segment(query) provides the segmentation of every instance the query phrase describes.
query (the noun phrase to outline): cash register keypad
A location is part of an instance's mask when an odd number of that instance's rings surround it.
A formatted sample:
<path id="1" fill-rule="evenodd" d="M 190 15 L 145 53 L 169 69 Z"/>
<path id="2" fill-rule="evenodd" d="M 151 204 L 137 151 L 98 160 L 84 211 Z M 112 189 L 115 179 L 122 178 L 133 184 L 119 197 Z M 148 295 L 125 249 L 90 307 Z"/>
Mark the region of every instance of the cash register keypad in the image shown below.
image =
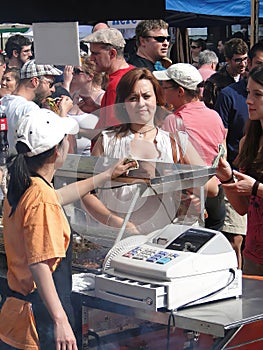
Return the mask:
<path id="1" fill-rule="evenodd" d="M 165 264 L 176 258 L 179 254 L 168 252 L 169 251 L 160 250 L 149 247 L 137 247 L 122 255 L 125 257 L 133 259 L 142 260 L 153 263 L 161 264 Z"/>

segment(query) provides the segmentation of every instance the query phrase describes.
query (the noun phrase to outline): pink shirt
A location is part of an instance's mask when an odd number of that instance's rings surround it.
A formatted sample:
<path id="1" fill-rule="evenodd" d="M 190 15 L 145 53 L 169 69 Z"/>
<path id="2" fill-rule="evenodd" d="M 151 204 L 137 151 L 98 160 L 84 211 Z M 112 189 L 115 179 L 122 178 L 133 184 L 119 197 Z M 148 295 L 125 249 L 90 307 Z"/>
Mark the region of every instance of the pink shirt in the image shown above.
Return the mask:
<path id="1" fill-rule="evenodd" d="M 176 128 L 176 116 L 182 119 L 186 130 L 189 136 L 189 139 L 207 165 L 211 165 L 218 152 L 218 145 L 223 142 L 226 136 L 226 132 L 221 118 L 217 112 L 209 108 L 201 101 L 193 101 L 182 106 L 172 114 L 168 115 L 165 120 L 162 128 L 167 131 L 175 132 Z"/>

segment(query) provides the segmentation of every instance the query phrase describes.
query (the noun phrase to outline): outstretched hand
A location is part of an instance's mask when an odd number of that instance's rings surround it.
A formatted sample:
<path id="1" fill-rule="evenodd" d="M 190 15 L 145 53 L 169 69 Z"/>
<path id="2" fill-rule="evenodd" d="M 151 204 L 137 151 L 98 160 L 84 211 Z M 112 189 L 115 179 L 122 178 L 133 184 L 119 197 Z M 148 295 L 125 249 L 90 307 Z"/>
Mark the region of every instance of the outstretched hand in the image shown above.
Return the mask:
<path id="1" fill-rule="evenodd" d="M 254 186 L 255 180 L 255 179 L 250 176 L 247 175 L 237 171 L 234 171 L 234 175 L 237 181 L 236 181 L 233 183 L 228 184 L 224 185 L 224 188 L 226 188 L 231 191 L 233 191 L 240 195 L 249 196 L 251 195 L 253 184 Z"/>
<path id="2" fill-rule="evenodd" d="M 126 175 L 129 171 L 131 169 L 137 168 L 138 164 L 136 161 L 137 160 L 132 160 L 127 163 L 125 163 L 125 159 L 123 159 L 119 161 L 118 160 L 117 164 L 108 170 L 111 171 L 111 178 L 113 179 L 118 177 L 122 175 Z"/>
<path id="3" fill-rule="evenodd" d="M 222 157 L 219 159 L 218 166 L 216 172 L 216 174 L 219 180 L 224 182 L 230 179 L 232 175 L 232 169 L 229 163 Z"/>

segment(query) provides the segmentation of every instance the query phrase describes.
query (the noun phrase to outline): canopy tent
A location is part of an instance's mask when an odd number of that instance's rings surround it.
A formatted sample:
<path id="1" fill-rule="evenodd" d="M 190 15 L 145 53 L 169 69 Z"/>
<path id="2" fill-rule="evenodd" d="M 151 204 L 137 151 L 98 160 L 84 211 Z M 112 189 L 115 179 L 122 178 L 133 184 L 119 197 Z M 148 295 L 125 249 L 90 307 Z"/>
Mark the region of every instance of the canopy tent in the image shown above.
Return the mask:
<path id="1" fill-rule="evenodd" d="M 196 27 L 215 25 L 215 21 L 220 24 L 243 23 L 249 23 L 251 14 L 250 5 L 251 1 L 260 1 L 258 0 L 174 0 L 133 0 L 129 5 L 127 1 L 119 0 L 102 0 L 93 2 L 92 7 L 88 1 L 80 2 L 73 0 L 68 0 L 66 7 L 59 1 L 47 0 L 44 2 L 39 2 L 32 0 L 28 0 L 26 4 L 18 0 L 12 2 L 14 11 L 10 9 L 10 4 L 3 2 L 0 13 L 0 23 L 6 22 L 15 23 L 54 22 L 62 22 L 77 21 L 83 25 L 92 25 L 98 21 L 112 21 L 110 20 L 164 18 L 171 26 Z M 263 17 L 263 0 L 260 3 L 260 18 Z"/>
<path id="2" fill-rule="evenodd" d="M 225 26 L 233 24 L 250 24 L 251 26 L 250 44 L 251 46 L 258 41 L 259 29 L 259 23 L 263 23 L 263 0 L 200 0 L 191 0 L 187 2 L 183 0 L 166 0 L 166 19 L 170 26 L 177 27 L 194 27 Z"/>
<path id="3" fill-rule="evenodd" d="M 178 26 L 191 27 L 203 27 L 219 25 L 242 24 L 250 24 L 251 18 L 251 4 L 258 2 L 259 6 L 259 11 L 258 15 L 259 19 L 263 21 L 263 1 L 255 0 L 190 0 L 186 2 L 185 0 L 166 0 L 166 19 L 171 26 L 180 27 Z"/>
<path id="4" fill-rule="evenodd" d="M 3 2 L 1 5 L 0 18 L 0 22 L 20 22 L 24 23 L 47 22 L 73 22 L 77 21 L 81 24 L 86 25 L 93 25 L 95 22 L 118 19 L 139 19 L 164 18 L 165 6 L 165 0 L 134 0 L 130 3 L 123 0 L 103 0 L 91 2 L 89 1 L 81 1 L 69 0 L 65 3 L 61 1 L 47 0 L 43 1 L 27 0 L 26 3 L 20 0 L 13 0 L 11 9 L 9 2 Z"/>
<path id="5" fill-rule="evenodd" d="M 207 15 L 230 17 L 250 17 L 251 11 L 251 0 L 219 0 L 191 0 L 186 2 L 185 0 L 166 0 L 166 10 L 178 11 L 187 13 L 191 13 Z M 260 4 L 260 14 L 263 15 L 263 1 Z"/>
<path id="6" fill-rule="evenodd" d="M 0 24 L 0 40 L 1 50 L 3 50 L 4 42 L 4 35 L 8 33 L 25 33 L 30 27 L 30 25 L 17 23 L 4 23 Z"/>
<path id="7" fill-rule="evenodd" d="M 82 2 L 77 2 L 74 0 L 68 0 L 66 6 L 62 5 L 61 1 L 46 0 L 45 2 L 37 2 L 33 0 L 28 0 L 26 4 L 18 0 L 14 0 L 12 3 L 14 10 L 10 10 L 10 6 L 7 2 L 3 2 L 0 13 L 0 23 L 6 22 L 15 23 L 56 22 L 67 22 L 76 21 L 81 25 L 92 25 L 99 21 L 126 20 L 131 19 L 136 20 L 156 18 L 163 18 L 168 22 L 171 27 L 203 27 L 234 24 L 249 24 L 251 21 L 251 4 L 259 3 L 259 15 L 255 15 L 255 23 L 263 21 L 263 0 L 176 0 L 134 0 L 128 5 L 127 1 L 119 0 L 102 0 L 93 2 L 92 7 L 88 1 Z"/>
<path id="8" fill-rule="evenodd" d="M 30 27 L 30 25 L 17 23 L 4 23 L 0 24 L 0 33 L 7 33 L 11 32 L 22 33 L 26 32 Z"/>

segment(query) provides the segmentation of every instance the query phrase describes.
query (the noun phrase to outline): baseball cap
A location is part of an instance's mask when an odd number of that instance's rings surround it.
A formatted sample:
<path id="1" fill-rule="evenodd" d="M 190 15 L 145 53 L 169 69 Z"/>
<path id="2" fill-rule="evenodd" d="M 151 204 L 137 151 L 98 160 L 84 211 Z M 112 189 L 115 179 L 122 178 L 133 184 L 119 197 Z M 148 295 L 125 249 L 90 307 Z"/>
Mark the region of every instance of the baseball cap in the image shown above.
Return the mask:
<path id="1" fill-rule="evenodd" d="M 197 68 L 196 69 L 193 65 L 186 63 L 177 63 L 172 65 L 168 68 L 169 69 L 158 71 L 153 71 L 153 75 L 159 80 L 173 80 L 178 84 L 183 87 L 190 90 L 196 90 L 198 86 L 203 80 L 203 79 Z"/>
<path id="2" fill-rule="evenodd" d="M 90 43 L 100 43 L 109 44 L 118 47 L 124 47 L 126 43 L 121 32 L 118 29 L 114 28 L 105 28 L 98 30 L 84 38 L 82 40 L 87 42 Z"/>
<path id="3" fill-rule="evenodd" d="M 38 65 L 36 64 L 34 59 L 32 59 L 24 64 L 21 69 L 20 72 L 20 79 L 25 79 L 35 77 L 39 77 L 47 75 L 59 76 L 60 75 L 64 73 L 60 70 L 51 65 Z"/>
<path id="4" fill-rule="evenodd" d="M 55 90 L 56 91 L 52 92 L 51 97 L 54 98 L 61 97 L 62 95 L 70 97 L 72 100 L 72 97 L 68 90 L 63 87 L 60 85 L 55 85 Z"/>
<path id="5" fill-rule="evenodd" d="M 65 117 L 60 117 L 55 113 L 48 109 L 43 108 L 39 108 L 39 110 L 34 110 L 23 116 L 17 126 L 16 131 L 16 142 L 20 141 L 24 143 L 28 146 L 30 150 L 26 155 L 30 157 L 37 155 L 46 151 L 53 148 L 56 145 L 60 143 L 66 134 L 77 134 L 79 130 L 78 124 L 73 118 Z"/>

